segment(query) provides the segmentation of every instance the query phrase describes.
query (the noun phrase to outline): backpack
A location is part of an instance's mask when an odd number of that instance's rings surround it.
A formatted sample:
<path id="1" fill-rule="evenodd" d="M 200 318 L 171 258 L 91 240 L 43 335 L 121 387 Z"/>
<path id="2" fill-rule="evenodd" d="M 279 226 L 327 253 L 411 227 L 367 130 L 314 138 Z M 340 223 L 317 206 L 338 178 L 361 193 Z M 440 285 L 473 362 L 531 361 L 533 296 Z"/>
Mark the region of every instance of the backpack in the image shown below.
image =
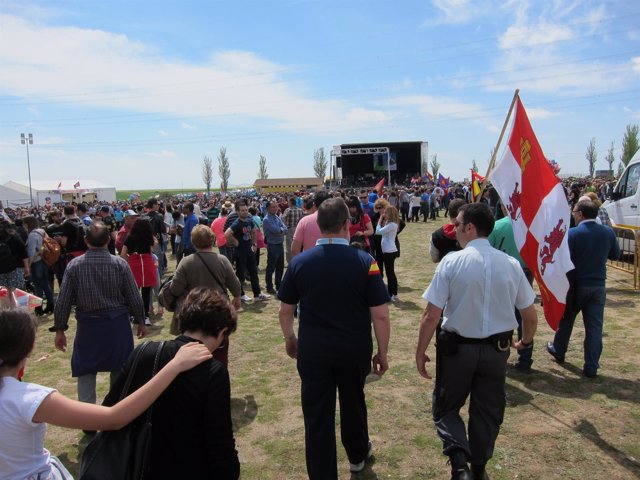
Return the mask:
<path id="1" fill-rule="evenodd" d="M 11 249 L 7 242 L 8 238 L 4 240 L 0 240 L 0 274 L 12 272 L 15 268 L 15 259 Z"/>
<path id="2" fill-rule="evenodd" d="M 42 260 L 45 264 L 49 266 L 53 266 L 59 259 L 61 254 L 61 248 L 59 244 L 53 239 L 45 233 L 42 234 L 43 239 L 42 252 Z"/>
<path id="3" fill-rule="evenodd" d="M 64 223 L 68 222 L 74 226 L 76 235 L 76 239 L 75 243 L 71 245 L 67 244 L 66 249 L 67 252 L 80 251 L 84 251 L 88 249 L 84 241 L 86 227 L 83 221 L 79 219 L 73 218 L 71 219 L 67 219 Z"/>

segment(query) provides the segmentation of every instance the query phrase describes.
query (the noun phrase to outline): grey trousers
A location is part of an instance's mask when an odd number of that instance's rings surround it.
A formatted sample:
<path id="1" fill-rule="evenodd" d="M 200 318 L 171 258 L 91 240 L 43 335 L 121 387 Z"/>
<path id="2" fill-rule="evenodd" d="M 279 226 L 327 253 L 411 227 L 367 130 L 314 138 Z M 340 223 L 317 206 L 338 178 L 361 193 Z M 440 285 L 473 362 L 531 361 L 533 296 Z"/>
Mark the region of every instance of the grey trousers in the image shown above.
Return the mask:
<path id="1" fill-rule="evenodd" d="M 480 465 L 485 464 L 493 455 L 494 447 L 503 419 L 506 402 L 505 393 L 505 383 L 507 363 L 509 351 L 499 352 L 494 346 L 486 344 L 459 344 L 457 353 L 449 356 L 437 355 L 436 384 L 433 395 L 433 405 L 432 412 L 437 432 L 443 443 L 443 454 L 448 455 L 458 448 L 463 450 L 471 464 Z M 468 439 L 464 421 L 460 415 L 460 410 L 470 395 L 468 433 Z"/>
<path id="2" fill-rule="evenodd" d="M 91 373 L 79 376 L 78 375 L 77 380 L 78 400 L 85 403 L 96 403 L 96 379 L 97 373 Z M 110 387 L 113 386 L 120 372 L 121 371 L 110 372 Z"/>

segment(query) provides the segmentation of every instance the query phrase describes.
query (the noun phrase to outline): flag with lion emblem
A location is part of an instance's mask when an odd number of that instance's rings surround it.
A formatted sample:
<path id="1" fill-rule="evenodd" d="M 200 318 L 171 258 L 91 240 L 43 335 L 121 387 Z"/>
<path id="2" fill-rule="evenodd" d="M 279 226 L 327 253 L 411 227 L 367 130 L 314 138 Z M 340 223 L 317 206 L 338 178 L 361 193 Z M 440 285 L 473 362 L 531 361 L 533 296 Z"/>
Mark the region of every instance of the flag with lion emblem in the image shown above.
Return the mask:
<path id="1" fill-rule="evenodd" d="M 567 293 L 569 286 L 566 273 L 574 268 L 570 258 L 567 233 L 570 220 L 570 209 L 562 185 L 553 172 L 542 151 L 533 131 L 519 96 L 515 108 L 515 115 L 507 147 L 500 161 L 490 173 L 491 182 L 498 192 L 509 214 L 513 228 L 515 240 L 523 259 L 533 274 L 541 292 L 544 312 L 547 322 L 553 330 L 557 330 L 559 322 L 564 312 Z"/>

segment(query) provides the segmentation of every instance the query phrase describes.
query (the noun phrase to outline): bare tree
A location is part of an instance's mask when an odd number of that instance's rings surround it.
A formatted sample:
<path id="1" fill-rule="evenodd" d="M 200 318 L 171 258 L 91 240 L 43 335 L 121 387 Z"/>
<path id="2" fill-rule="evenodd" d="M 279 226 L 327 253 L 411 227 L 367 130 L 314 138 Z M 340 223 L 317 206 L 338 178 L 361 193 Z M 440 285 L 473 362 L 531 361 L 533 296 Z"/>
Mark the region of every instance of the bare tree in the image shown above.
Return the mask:
<path id="1" fill-rule="evenodd" d="M 590 142 L 586 152 L 585 157 L 588 162 L 589 168 L 589 176 L 593 178 L 595 171 L 595 166 L 597 161 L 596 140 L 594 136 Z"/>
<path id="2" fill-rule="evenodd" d="M 638 135 L 639 131 L 639 125 L 627 125 L 625 134 L 624 134 L 622 142 L 622 152 L 620 158 L 621 162 L 624 164 L 625 168 L 636 153 L 640 147 Z"/>
<path id="3" fill-rule="evenodd" d="M 206 185 L 207 195 L 209 195 L 212 181 L 213 179 L 213 174 L 212 159 L 205 155 L 203 159 L 202 170 L 202 177 L 203 181 Z"/>
<path id="4" fill-rule="evenodd" d="M 314 161 L 313 165 L 314 173 L 317 178 L 321 178 L 324 181 L 326 174 L 328 163 L 326 159 L 323 146 L 318 149 L 314 149 Z"/>
<path id="5" fill-rule="evenodd" d="M 218 161 L 219 165 L 218 167 L 219 175 L 221 179 L 221 187 L 223 191 L 227 191 L 229 178 L 231 173 L 230 168 L 229 160 L 226 154 L 226 147 L 221 147 L 218 156 Z"/>
<path id="6" fill-rule="evenodd" d="M 267 169 L 266 164 L 266 157 L 262 155 L 260 155 L 259 162 L 258 179 L 267 179 L 268 177 Z"/>
<path id="7" fill-rule="evenodd" d="M 612 140 L 611 146 L 606 155 L 605 160 L 609 166 L 609 170 L 613 173 L 613 163 L 615 162 L 614 151 L 614 146 L 615 142 L 613 141 Z"/>
<path id="8" fill-rule="evenodd" d="M 437 159 L 437 154 L 433 154 L 435 155 L 432 155 L 432 159 L 430 164 L 432 173 L 433 175 L 434 181 L 437 181 L 440 166 L 441 166 Z"/>

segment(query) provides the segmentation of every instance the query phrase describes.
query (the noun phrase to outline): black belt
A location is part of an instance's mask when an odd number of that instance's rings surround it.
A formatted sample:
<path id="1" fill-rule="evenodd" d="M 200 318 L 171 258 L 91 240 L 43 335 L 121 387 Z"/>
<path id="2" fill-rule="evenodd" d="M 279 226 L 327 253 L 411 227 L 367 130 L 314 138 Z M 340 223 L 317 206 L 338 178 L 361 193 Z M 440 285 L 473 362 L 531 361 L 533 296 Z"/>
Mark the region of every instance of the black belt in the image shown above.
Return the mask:
<path id="1" fill-rule="evenodd" d="M 499 333 L 483 338 L 474 338 L 464 337 L 458 334 L 457 334 L 457 339 L 459 343 L 472 344 L 488 344 L 493 343 L 496 339 L 509 338 L 513 335 L 513 330 L 503 332 Z M 453 331 L 449 333 L 454 333 Z"/>

